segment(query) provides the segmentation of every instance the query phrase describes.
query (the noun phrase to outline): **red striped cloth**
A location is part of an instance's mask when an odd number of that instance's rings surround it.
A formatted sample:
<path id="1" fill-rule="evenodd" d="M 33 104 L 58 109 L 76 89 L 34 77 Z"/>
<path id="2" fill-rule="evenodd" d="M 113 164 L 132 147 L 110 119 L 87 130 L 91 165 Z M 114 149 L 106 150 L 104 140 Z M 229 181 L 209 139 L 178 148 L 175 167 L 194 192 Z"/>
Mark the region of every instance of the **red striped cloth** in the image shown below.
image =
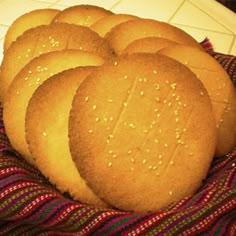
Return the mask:
<path id="1" fill-rule="evenodd" d="M 0 109 L 0 235 L 40 235 L 42 236 L 51 235 L 128 235 L 132 236 L 139 235 L 227 235 L 232 236 L 236 234 L 236 150 L 221 158 L 215 159 L 213 162 L 206 180 L 198 191 L 194 196 L 187 197 L 178 202 L 174 203 L 154 214 L 150 214 L 142 215 L 129 212 L 125 212 L 114 210 L 103 210 L 86 205 L 80 203 L 72 200 L 69 196 L 60 194 L 41 174 L 41 173 L 22 159 L 10 146 L 4 131 L 4 127 L 2 119 L 2 109 Z M 210 54 L 218 60 L 229 74 L 235 84 L 236 68 L 236 61 L 235 57 L 216 53 L 212 50 L 212 46 L 207 39 L 202 44 Z"/>

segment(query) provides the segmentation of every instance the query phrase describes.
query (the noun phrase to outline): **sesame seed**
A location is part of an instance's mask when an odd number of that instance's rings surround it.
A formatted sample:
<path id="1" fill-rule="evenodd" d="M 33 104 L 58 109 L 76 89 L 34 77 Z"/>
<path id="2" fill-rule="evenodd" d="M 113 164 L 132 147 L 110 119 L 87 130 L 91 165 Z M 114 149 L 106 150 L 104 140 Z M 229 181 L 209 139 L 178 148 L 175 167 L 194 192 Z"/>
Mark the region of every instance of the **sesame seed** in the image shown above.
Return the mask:
<path id="1" fill-rule="evenodd" d="M 159 161 L 159 165 L 162 165 L 162 161 Z"/>
<path id="2" fill-rule="evenodd" d="M 145 133 L 148 133 L 148 130 L 146 129 L 142 131 Z"/>
<path id="3" fill-rule="evenodd" d="M 140 94 L 142 97 L 144 95 L 144 91 L 141 91 Z"/>
<path id="4" fill-rule="evenodd" d="M 167 100 L 165 98 L 163 102 L 165 105 L 167 102 Z"/>
<path id="5" fill-rule="evenodd" d="M 144 150 L 148 153 L 150 153 L 150 149 L 148 149 Z"/>
<path id="6" fill-rule="evenodd" d="M 170 101 L 168 104 L 169 107 L 172 105 Z"/>
<path id="7" fill-rule="evenodd" d="M 113 121 L 114 118 L 111 116 L 110 119 L 110 121 Z"/>
<path id="8" fill-rule="evenodd" d="M 154 72 L 152 73 L 157 74 L 157 71 L 155 70 L 152 71 Z"/>
<path id="9" fill-rule="evenodd" d="M 160 102 L 160 98 L 158 97 L 157 97 L 154 99 L 158 102 Z"/>
<path id="10" fill-rule="evenodd" d="M 93 130 L 89 129 L 91 130 L 88 130 L 89 133 L 93 133 Z"/>
<path id="11" fill-rule="evenodd" d="M 169 81 L 167 79 L 166 82 L 165 80 L 166 84 L 169 84 Z"/>
<path id="12" fill-rule="evenodd" d="M 24 79 L 26 82 L 29 78 L 30 77 L 25 77 Z"/>
<path id="13" fill-rule="evenodd" d="M 108 167 L 112 167 L 112 162 L 109 162 L 108 165 Z"/>
<path id="14" fill-rule="evenodd" d="M 30 70 L 27 72 L 30 74 L 33 72 Z"/>
<path id="15" fill-rule="evenodd" d="M 21 56 L 18 56 L 17 59 L 21 59 Z"/>
<path id="16" fill-rule="evenodd" d="M 170 161 L 170 162 L 171 167 L 174 163 L 174 161 Z"/>
<path id="17" fill-rule="evenodd" d="M 125 102 L 123 103 L 124 107 L 127 107 L 128 104 Z"/>
<path id="18" fill-rule="evenodd" d="M 180 134 L 178 133 L 176 133 L 176 139 L 179 139 L 180 138 Z"/>
<path id="19" fill-rule="evenodd" d="M 86 103 L 89 99 L 89 97 L 87 95 L 84 100 L 85 100 Z"/>
<path id="20" fill-rule="evenodd" d="M 161 159 L 162 159 L 163 155 L 162 157 L 162 154 L 159 154 L 158 158 Z"/>
<path id="21" fill-rule="evenodd" d="M 95 105 L 93 105 L 92 109 L 93 107 L 93 110 L 95 110 L 97 106 Z"/>
<path id="22" fill-rule="evenodd" d="M 114 65 L 117 66 L 118 64 L 117 60 L 116 62 L 115 60 Z"/>
<path id="23" fill-rule="evenodd" d="M 177 116 L 175 120 L 177 122 L 179 122 L 179 118 Z"/>
<path id="24" fill-rule="evenodd" d="M 166 142 L 164 145 L 164 147 L 168 147 L 169 146 Z"/>
<path id="25" fill-rule="evenodd" d="M 157 169 L 157 166 L 153 166 L 152 169 L 155 170 Z"/>
<path id="26" fill-rule="evenodd" d="M 118 156 L 115 154 L 113 154 L 112 157 L 115 158 Z"/>
<path id="27" fill-rule="evenodd" d="M 184 141 L 180 139 L 176 142 L 179 144 L 184 144 Z"/>
<path id="28" fill-rule="evenodd" d="M 169 192 L 170 197 L 173 193 L 172 191 L 169 191 Z"/>
<path id="29" fill-rule="evenodd" d="M 201 91 L 200 94 L 202 96 L 205 94 Z"/>
<path id="30" fill-rule="evenodd" d="M 132 150 L 128 150 L 128 152 L 126 153 L 131 154 L 132 152 Z"/>
<path id="31" fill-rule="evenodd" d="M 154 166 L 150 165 L 149 164 L 148 169 L 152 169 L 152 167 Z"/>
<path id="32" fill-rule="evenodd" d="M 158 172 L 155 173 L 156 176 L 160 176 L 160 173 Z"/>
<path id="33" fill-rule="evenodd" d="M 135 125 L 132 123 L 130 123 L 129 126 L 131 128 L 135 128 Z"/>
<path id="34" fill-rule="evenodd" d="M 146 164 L 147 160 L 145 159 L 143 159 L 142 163 L 145 164 Z"/>
<path id="35" fill-rule="evenodd" d="M 155 144 L 156 143 L 159 143 L 159 140 L 158 139 L 154 139 Z"/>
<path id="36" fill-rule="evenodd" d="M 190 152 L 189 155 L 192 156 L 193 154 L 193 152 Z"/>
<path id="37" fill-rule="evenodd" d="M 112 103 L 114 101 L 111 99 L 106 100 L 110 103 Z"/>
<path id="38" fill-rule="evenodd" d="M 44 132 L 41 134 L 46 137 L 48 135 L 46 134 L 48 133 Z"/>
<path id="39" fill-rule="evenodd" d="M 96 117 L 95 121 L 98 122 L 100 120 L 99 117 Z"/>
<path id="40" fill-rule="evenodd" d="M 125 80 L 129 77 L 126 75 L 122 78 Z"/>
<path id="41" fill-rule="evenodd" d="M 108 153 L 111 154 L 113 153 L 113 150 L 109 150 Z"/>
<path id="42" fill-rule="evenodd" d="M 173 89 L 176 89 L 177 84 L 175 83 L 173 83 L 169 86 Z"/>
<path id="43" fill-rule="evenodd" d="M 129 169 L 132 171 L 134 171 L 134 168 L 132 167 Z"/>
<path id="44" fill-rule="evenodd" d="M 133 164 L 135 162 L 134 158 L 131 158 L 130 160 Z"/>

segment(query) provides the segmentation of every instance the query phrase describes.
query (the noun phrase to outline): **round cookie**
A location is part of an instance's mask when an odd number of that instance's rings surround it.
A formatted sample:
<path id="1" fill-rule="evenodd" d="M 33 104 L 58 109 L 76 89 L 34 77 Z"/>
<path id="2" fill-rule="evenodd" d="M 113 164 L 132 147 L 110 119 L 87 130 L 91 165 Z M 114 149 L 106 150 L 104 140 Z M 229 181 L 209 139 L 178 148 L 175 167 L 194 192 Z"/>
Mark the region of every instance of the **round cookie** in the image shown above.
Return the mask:
<path id="1" fill-rule="evenodd" d="M 131 20 L 120 24 L 114 27 L 111 31 L 106 34 L 106 38 L 111 46 L 114 50 L 118 56 L 129 44 L 135 40 L 142 38 L 151 37 L 157 37 L 166 38 L 174 41 L 178 43 L 196 47 L 198 48 L 202 48 L 200 44 L 192 37 L 188 34 L 182 30 L 174 26 L 167 23 L 155 20 L 149 19 L 134 19 L 136 20 Z"/>
<path id="2" fill-rule="evenodd" d="M 104 17 L 97 21 L 89 27 L 96 32 L 102 37 L 104 37 L 106 34 L 108 32 L 114 27 L 119 24 L 130 20 L 137 19 L 138 17 L 133 15 L 125 14 L 112 14 L 114 15 L 109 15 Z"/>
<path id="3" fill-rule="evenodd" d="M 34 164 L 34 161 L 28 149 L 28 146 L 25 139 L 25 116 L 28 103 L 33 93 L 37 88 L 41 84 L 51 76 L 60 72 L 67 69 L 76 67 L 81 66 L 94 66 L 103 64 L 103 59 L 100 57 L 94 54 L 78 50 L 68 49 L 64 49 L 66 50 L 57 51 L 44 54 L 30 61 L 17 75 L 11 84 L 7 93 L 3 108 L 3 117 L 6 133 L 9 139 L 11 144 L 26 160 L 32 164 Z"/>
<path id="4" fill-rule="evenodd" d="M 195 193 L 206 176 L 214 154 L 216 143 L 216 129 L 210 99 L 203 85 L 189 69 L 180 63 L 163 55 L 143 53 L 121 56 L 106 63 L 90 74 L 80 86 L 74 98 L 69 120 L 69 137 L 71 154 L 81 175 L 92 189 L 99 197 L 117 208 L 128 211 L 145 212 L 155 212 L 173 202 Z"/>
<path id="5" fill-rule="evenodd" d="M 52 23 L 57 22 L 61 22 L 73 24 L 86 26 L 88 27 L 92 25 L 93 23 L 106 16 L 114 14 L 112 12 L 101 7 L 93 5 L 75 5 L 77 6 L 72 6 L 65 9 L 55 16 L 55 17 L 52 21 Z"/>
<path id="6" fill-rule="evenodd" d="M 69 113 L 74 95 L 78 87 L 81 83 L 94 68 L 92 67 L 79 67 L 77 68 L 64 71 L 51 77 L 38 87 L 31 98 L 29 102 L 26 114 L 26 121 L 25 125 L 26 129 L 26 137 L 29 147 L 31 153 L 39 170 L 48 178 L 51 183 L 56 185 L 61 192 L 67 192 L 75 199 L 87 204 L 91 204 L 97 206 L 104 207 L 105 205 L 90 189 L 80 175 L 71 157 L 69 149 L 68 130 L 68 125 Z"/>
<path id="7" fill-rule="evenodd" d="M 209 94 L 212 104 L 215 117 L 218 134 L 218 138 L 215 156 L 222 156 L 233 150 L 236 145 L 236 141 L 235 134 L 232 130 L 236 130 L 236 92 L 234 86 L 227 73 L 217 61 L 205 52 L 192 47 L 181 45 L 171 46 L 160 51 L 160 53 L 168 56 L 186 65 L 190 70 L 194 72 L 201 81 L 207 90 Z"/>
<path id="8" fill-rule="evenodd" d="M 34 28 L 28 30 L 22 35 L 13 43 L 11 45 L 5 54 L 2 62 L 0 76 L 0 100 L 4 102 L 4 98 L 8 88 L 10 84 L 16 75 L 29 61 L 38 56 L 48 52 L 54 51 L 58 51 L 64 49 L 79 49 L 82 51 L 86 51 L 93 52 L 99 55 L 104 58 L 108 58 L 113 54 L 107 42 L 95 32 L 91 30 L 88 27 L 62 23 L 55 24 L 45 25 Z"/>
<path id="9" fill-rule="evenodd" d="M 142 53 L 143 52 L 151 53 L 155 53 L 160 50 L 166 47 L 172 46 L 177 44 L 179 44 L 171 40 L 165 38 L 155 37 L 146 37 L 148 38 L 144 38 L 138 39 L 129 44 L 122 52 L 122 54 L 123 54 Z"/>
<path id="10" fill-rule="evenodd" d="M 61 10 L 53 9 L 37 9 L 22 15 L 15 20 L 9 28 L 5 36 L 4 43 L 4 50 L 5 52 L 12 42 L 16 40 L 16 38 L 22 34 L 27 30 L 34 27 L 41 25 L 45 25 L 49 24 L 52 20 L 60 11 Z"/>

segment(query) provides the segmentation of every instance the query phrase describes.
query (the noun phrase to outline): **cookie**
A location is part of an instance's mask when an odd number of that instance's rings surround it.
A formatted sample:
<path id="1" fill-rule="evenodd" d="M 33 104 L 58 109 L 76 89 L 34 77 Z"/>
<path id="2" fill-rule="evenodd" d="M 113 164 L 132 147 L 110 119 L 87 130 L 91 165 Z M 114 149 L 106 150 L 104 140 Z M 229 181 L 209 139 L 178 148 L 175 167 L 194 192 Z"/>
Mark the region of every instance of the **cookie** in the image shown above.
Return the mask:
<path id="1" fill-rule="evenodd" d="M 201 185 L 208 172 L 214 154 L 216 143 L 216 127 L 210 100 L 206 90 L 202 84 L 190 70 L 179 62 L 165 56 L 156 54 L 141 53 L 122 56 L 110 61 L 99 67 L 96 71 L 91 73 L 78 89 L 73 101 L 69 121 L 69 138 L 71 154 L 81 175 L 96 194 L 106 202 L 115 207 L 126 211 L 145 212 L 154 212 L 174 202 L 182 199 L 195 193 Z"/>
<path id="2" fill-rule="evenodd" d="M 69 148 L 68 133 L 68 125 L 69 113 L 75 92 L 78 87 L 94 68 L 95 67 L 79 67 L 74 69 L 70 69 L 62 72 L 51 77 L 40 85 L 33 94 L 29 102 L 26 114 L 26 121 L 25 125 L 26 129 L 26 137 L 31 154 L 35 161 L 37 167 L 49 180 L 53 184 L 62 192 L 68 192 L 74 199 L 84 203 L 89 204 L 94 206 L 105 207 L 105 204 L 94 194 L 81 177 L 71 157 Z"/>
<path id="3" fill-rule="evenodd" d="M 57 22 L 61 22 L 73 24 L 86 26 L 88 27 L 92 25 L 93 23 L 106 16 L 114 14 L 112 12 L 104 8 L 98 6 L 92 5 L 76 5 L 67 8 L 62 11 L 56 15 L 54 19 L 53 18 L 52 23 Z"/>
<path id="4" fill-rule="evenodd" d="M 107 42 L 87 27 L 63 23 L 59 23 L 57 24 L 45 25 L 34 28 L 28 30 L 13 43 L 6 52 L 3 59 L 1 67 L 0 80 L 0 100 L 4 103 L 4 98 L 7 92 L 8 87 L 16 75 L 29 61 L 38 56 L 48 52 L 54 51 L 58 51 L 64 49 L 78 49 L 82 51 L 94 52 L 102 57 L 107 58 L 112 56 L 112 52 Z"/>
<path id="5" fill-rule="evenodd" d="M 74 68 L 80 66 L 94 66 L 103 64 L 103 59 L 100 57 L 91 53 L 85 52 L 78 50 L 68 49 L 64 49 L 66 50 L 56 51 L 44 54 L 30 61 L 17 75 L 10 86 L 4 103 L 3 116 L 4 123 L 7 135 L 9 139 L 12 146 L 30 163 L 34 165 L 35 164 L 31 154 L 29 152 L 27 143 L 25 139 L 25 115 L 29 100 L 36 89 L 46 80 L 53 75 L 70 68 Z"/>
<path id="6" fill-rule="evenodd" d="M 215 156 L 222 156 L 233 150 L 236 145 L 236 140 L 235 136 L 236 124 L 235 125 L 236 117 L 236 92 L 233 84 L 229 77 L 229 76 L 219 63 L 207 53 L 199 50 L 195 48 L 182 45 L 177 46 L 169 47 L 162 50 L 159 52 L 161 53 L 175 59 L 184 64 L 196 74 L 199 79 L 203 84 L 207 90 L 209 94 L 212 104 L 215 117 L 218 134 L 218 139 Z"/>
<path id="7" fill-rule="evenodd" d="M 114 27 L 119 24 L 130 20 L 137 19 L 138 17 L 133 15 L 127 14 L 113 14 L 104 17 L 97 21 L 89 27 L 96 32 L 102 37 L 104 37 L 106 34 L 108 32 Z"/>
<path id="8" fill-rule="evenodd" d="M 193 46 L 198 48 L 202 48 L 195 39 L 191 36 L 182 30 L 174 26 L 167 23 L 155 20 L 149 19 L 134 19 L 136 20 L 131 20 L 120 24 L 114 27 L 111 31 L 106 34 L 106 38 L 111 46 L 114 50 L 118 56 L 129 44 L 135 40 L 142 38 L 151 37 L 157 37 L 166 38 L 181 44 Z"/>
<path id="9" fill-rule="evenodd" d="M 171 40 L 165 38 L 155 37 L 146 37 L 148 38 L 144 38 L 138 39 L 129 44 L 122 52 L 122 54 L 123 54 L 142 53 L 143 52 L 151 53 L 155 53 L 160 50 L 166 47 L 172 46 L 177 44 L 177 43 Z"/>
<path id="10" fill-rule="evenodd" d="M 17 38 L 17 37 L 21 35 L 27 30 L 34 27 L 41 25 L 45 25 L 50 24 L 50 23 L 55 16 L 60 12 L 60 10 L 54 9 L 37 9 L 30 12 L 24 14 L 17 18 L 12 24 L 9 28 L 5 36 L 4 43 L 4 51 L 6 51 L 9 47 L 13 41 L 14 42 Z"/>

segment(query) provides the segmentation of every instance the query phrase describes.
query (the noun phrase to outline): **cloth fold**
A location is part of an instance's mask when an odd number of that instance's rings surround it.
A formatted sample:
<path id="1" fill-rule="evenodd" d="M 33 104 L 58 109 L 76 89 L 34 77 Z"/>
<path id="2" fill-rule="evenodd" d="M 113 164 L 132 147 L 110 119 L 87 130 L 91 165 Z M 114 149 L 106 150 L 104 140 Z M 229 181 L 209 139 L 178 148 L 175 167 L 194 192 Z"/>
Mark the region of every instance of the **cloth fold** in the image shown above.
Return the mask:
<path id="1" fill-rule="evenodd" d="M 228 235 L 232 236 L 236 234 L 236 149 L 224 157 L 214 159 L 206 179 L 202 186 L 195 195 L 185 198 L 178 202 L 172 204 L 156 213 L 142 215 L 140 214 L 115 210 L 106 210 L 93 207 L 74 201 L 66 194 L 62 194 L 42 176 L 40 172 L 29 164 L 25 162 L 19 154 L 13 150 L 8 141 L 4 128 L 2 117 L 2 108 L 0 108 L 0 235 L 74 235 Z M 231 55 L 226 55 L 215 52 L 209 40 L 207 39 L 201 43 L 205 50 L 217 60 L 229 74 L 232 80 L 236 85 L 236 57 Z"/>

